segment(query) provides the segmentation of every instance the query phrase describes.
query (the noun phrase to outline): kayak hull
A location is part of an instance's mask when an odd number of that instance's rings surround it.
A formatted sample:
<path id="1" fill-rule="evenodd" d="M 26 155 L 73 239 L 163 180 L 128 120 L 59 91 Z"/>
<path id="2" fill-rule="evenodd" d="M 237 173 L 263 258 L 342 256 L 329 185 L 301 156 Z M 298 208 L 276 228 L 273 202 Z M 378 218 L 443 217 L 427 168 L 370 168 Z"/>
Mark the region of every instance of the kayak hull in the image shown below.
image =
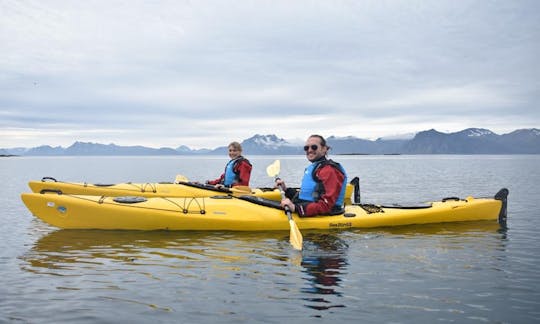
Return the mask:
<path id="1" fill-rule="evenodd" d="M 112 197 L 47 193 L 22 193 L 21 198 L 31 213 L 48 224 L 65 229 L 150 230 L 181 230 L 198 231 L 219 230 L 242 231 L 258 231 L 289 230 L 289 222 L 284 210 L 280 209 L 278 202 L 255 197 L 241 196 L 243 197 L 223 196 L 181 198 L 177 197 L 157 197 L 153 198 L 133 197 Z M 506 198 L 509 190 L 503 189 L 493 198 L 481 198 L 451 199 L 436 201 L 424 206 L 413 207 L 379 206 L 363 204 L 346 205 L 344 214 L 330 216 L 300 217 L 296 213 L 291 214 L 299 229 L 330 229 L 367 228 L 436 223 L 485 220 L 502 222 L 506 220 Z"/>

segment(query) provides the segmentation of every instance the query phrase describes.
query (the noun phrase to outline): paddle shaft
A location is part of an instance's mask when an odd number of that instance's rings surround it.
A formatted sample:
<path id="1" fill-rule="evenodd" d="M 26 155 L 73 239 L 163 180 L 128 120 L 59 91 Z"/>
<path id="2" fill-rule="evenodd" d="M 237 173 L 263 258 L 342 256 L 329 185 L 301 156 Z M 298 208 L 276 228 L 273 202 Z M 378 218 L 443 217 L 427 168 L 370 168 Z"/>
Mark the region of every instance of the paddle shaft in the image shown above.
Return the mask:
<path id="1" fill-rule="evenodd" d="M 292 216 L 291 211 L 289 207 L 290 206 L 285 206 L 284 208 L 286 212 L 286 214 L 290 222 L 292 220 Z M 281 184 L 278 186 L 279 188 L 282 200 L 286 198 L 285 193 L 282 186 L 284 186 Z M 275 180 L 277 180 L 280 178 L 276 177 Z"/>

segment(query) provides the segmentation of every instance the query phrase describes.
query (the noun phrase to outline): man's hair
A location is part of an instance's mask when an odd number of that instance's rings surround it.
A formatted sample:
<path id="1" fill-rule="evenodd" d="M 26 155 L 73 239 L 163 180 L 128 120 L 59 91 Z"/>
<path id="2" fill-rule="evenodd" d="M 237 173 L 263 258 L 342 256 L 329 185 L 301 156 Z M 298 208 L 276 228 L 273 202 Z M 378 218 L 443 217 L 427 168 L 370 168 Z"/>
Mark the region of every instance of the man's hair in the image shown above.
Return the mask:
<path id="1" fill-rule="evenodd" d="M 313 134 L 308 137 L 310 138 L 314 138 L 312 137 L 319 138 L 320 140 L 320 142 L 322 146 L 327 146 L 326 141 L 323 136 L 317 134 Z"/>

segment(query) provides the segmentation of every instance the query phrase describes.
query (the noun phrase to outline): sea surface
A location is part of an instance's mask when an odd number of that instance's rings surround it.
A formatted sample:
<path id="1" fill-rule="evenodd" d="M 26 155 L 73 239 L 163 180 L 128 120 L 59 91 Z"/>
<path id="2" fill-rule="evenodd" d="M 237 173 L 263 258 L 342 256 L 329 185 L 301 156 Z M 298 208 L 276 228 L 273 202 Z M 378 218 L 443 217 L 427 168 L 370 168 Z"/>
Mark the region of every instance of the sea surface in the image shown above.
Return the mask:
<path id="1" fill-rule="evenodd" d="M 136 157 L 0 157 L 0 204 L 4 207 L 0 217 L 0 322 L 4 323 L 540 323 L 540 155 L 393 155 L 341 156 L 330 156 L 344 165 L 349 175 L 361 178 L 361 201 L 375 203 L 419 203 L 455 196 L 491 197 L 502 187 L 509 188 L 508 229 L 502 230 L 494 222 L 469 222 L 361 230 L 304 231 L 304 250 L 298 253 L 288 243 L 288 232 L 167 232 L 60 230 L 47 225 L 30 214 L 20 199 L 20 193 L 30 191 L 26 182 L 48 176 L 64 181 L 100 183 L 173 181 L 177 173 L 197 182 L 219 177 L 228 158 L 212 156 Z M 251 186 L 268 187 L 274 184 L 264 171 L 276 158 L 281 160 L 281 176 L 289 186 L 298 186 L 306 161 L 305 156 L 247 156 L 254 165 Z"/>

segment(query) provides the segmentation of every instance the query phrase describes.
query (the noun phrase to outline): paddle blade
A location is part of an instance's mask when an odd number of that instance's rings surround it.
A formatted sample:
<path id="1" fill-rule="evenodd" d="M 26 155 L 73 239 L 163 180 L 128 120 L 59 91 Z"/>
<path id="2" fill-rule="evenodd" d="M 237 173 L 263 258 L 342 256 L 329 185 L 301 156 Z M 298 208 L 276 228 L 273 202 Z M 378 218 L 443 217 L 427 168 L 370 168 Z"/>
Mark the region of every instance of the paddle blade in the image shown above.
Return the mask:
<path id="1" fill-rule="evenodd" d="M 266 170 L 269 177 L 275 177 L 279 175 L 280 171 L 280 160 L 275 160 L 273 163 L 268 166 Z"/>
<path id="2" fill-rule="evenodd" d="M 298 250 L 302 250 L 303 243 L 303 239 L 302 235 L 293 219 L 289 219 L 290 227 L 290 242 L 294 249 Z"/>
<path id="3" fill-rule="evenodd" d="M 174 183 L 189 182 L 189 179 L 183 175 L 177 174 Z"/>

